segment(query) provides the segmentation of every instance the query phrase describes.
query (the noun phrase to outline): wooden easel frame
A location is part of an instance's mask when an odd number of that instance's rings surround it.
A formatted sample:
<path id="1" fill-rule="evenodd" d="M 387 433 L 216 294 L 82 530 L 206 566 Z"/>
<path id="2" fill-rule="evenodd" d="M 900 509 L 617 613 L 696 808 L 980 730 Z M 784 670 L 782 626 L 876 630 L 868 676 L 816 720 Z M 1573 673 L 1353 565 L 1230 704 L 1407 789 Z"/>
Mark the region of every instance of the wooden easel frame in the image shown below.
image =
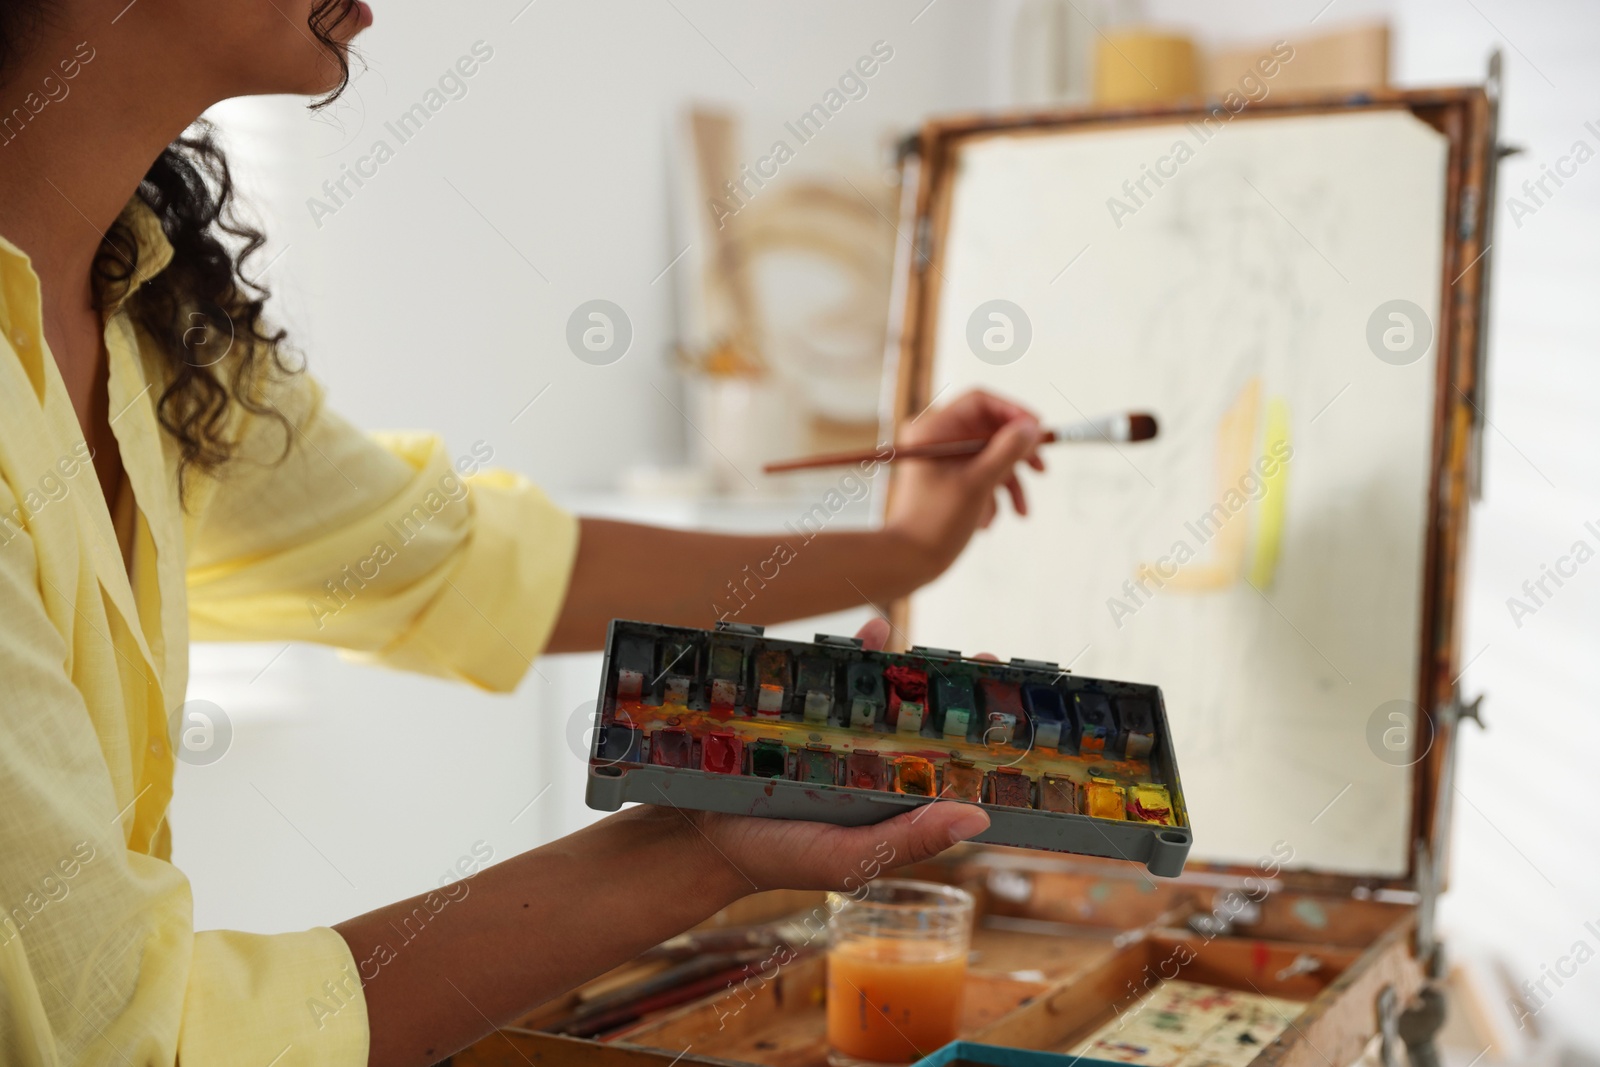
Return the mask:
<path id="1" fill-rule="evenodd" d="M 1413 768 L 1412 854 L 1406 875 L 1396 878 L 1301 871 L 1283 873 L 1288 887 L 1317 893 L 1417 889 L 1420 880 L 1439 882 L 1448 835 L 1448 772 L 1455 739 L 1461 628 L 1460 594 L 1466 548 L 1468 507 L 1480 484 L 1487 301 L 1498 88 L 1497 62 L 1488 86 L 1361 93 L 1335 97 L 1271 99 L 1244 108 L 1231 121 L 1267 121 L 1277 117 L 1406 110 L 1446 136 L 1448 144 L 1437 370 L 1424 572 L 1419 681 L 1415 699 L 1432 727 L 1433 744 Z M 889 415 L 896 431 L 930 403 L 934 332 L 958 158 L 964 144 L 987 137 L 1115 129 L 1206 119 L 1215 104 L 1099 110 L 1058 110 L 960 116 L 929 121 L 906 147 L 900 249 L 895 290 L 905 301 L 896 309 L 889 353 L 893 398 Z M 902 598 L 889 608 L 898 635 L 914 632 L 909 603 Z M 1190 863 L 1191 870 L 1221 874 L 1247 874 L 1238 865 Z"/>

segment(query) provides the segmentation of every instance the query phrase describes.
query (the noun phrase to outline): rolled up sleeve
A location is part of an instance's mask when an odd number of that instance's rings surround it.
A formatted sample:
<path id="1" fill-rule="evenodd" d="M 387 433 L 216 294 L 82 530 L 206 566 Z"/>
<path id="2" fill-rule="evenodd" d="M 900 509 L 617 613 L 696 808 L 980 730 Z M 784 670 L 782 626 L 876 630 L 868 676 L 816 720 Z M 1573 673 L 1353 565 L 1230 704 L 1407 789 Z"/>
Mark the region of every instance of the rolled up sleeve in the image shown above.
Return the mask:
<path id="1" fill-rule="evenodd" d="M 291 424 L 292 445 L 285 454 L 282 424 L 271 418 L 252 416 L 241 441 L 240 457 L 213 486 L 192 528 L 188 576 L 192 636 L 204 640 L 303 640 L 335 645 L 391 666 L 454 678 L 499 692 L 514 688 L 547 642 L 561 608 L 577 548 L 578 522 L 523 478 L 487 467 L 493 456 L 493 444 L 479 440 L 453 459 L 437 436 L 417 434 L 365 434 L 327 409 L 317 383 L 303 376 L 289 382 L 272 403 Z"/>
<path id="2" fill-rule="evenodd" d="M 331 928 L 319 928 L 293 934 L 261 935 L 229 931 L 203 931 L 194 936 L 192 976 L 186 991 L 178 1059 L 185 1066 L 238 1062 L 240 1049 L 261 1050 L 275 1067 L 305 1064 L 364 1066 L 368 1057 L 368 1023 L 360 979 L 346 942 Z"/>

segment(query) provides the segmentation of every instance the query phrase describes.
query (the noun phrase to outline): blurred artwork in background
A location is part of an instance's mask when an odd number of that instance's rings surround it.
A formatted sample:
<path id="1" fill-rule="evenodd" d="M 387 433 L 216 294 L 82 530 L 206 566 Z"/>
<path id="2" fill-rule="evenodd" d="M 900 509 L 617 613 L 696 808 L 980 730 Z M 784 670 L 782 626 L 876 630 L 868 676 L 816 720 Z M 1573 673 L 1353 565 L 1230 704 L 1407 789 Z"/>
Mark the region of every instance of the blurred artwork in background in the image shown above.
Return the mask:
<path id="1" fill-rule="evenodd" d="M 894 253 L 898 186 L 887 183 L 884 168 L 865 158 L 854 168 L 790 173 L 787 155 L 773 147 L 753 154 L 741 141 L 738 119 L 728 112 L 697 106 L 686 115 L 681 237 L 687 269 L 679 273 L 680 365 L 686 379 L 691 461 L 709 472 L 714 489 L 723 494 L 789 494 L 806 489 L 806 478 L 770 479 L 759 472 L 766 461 L 812 452 L 872 446 L 879 433 L 879 399 Z"/>
<path id="2" fill-rule="evenodd" d="M 1123 107 L 1164 105 L 1198 97 L 1222 100 L 1263 57 L 1272 52 L 1273 42 L 1229 41 L 1199 43 L 1190 33 L 1157 25 L 1139 0 L 1021 0 L 1010 31 L 1012 105 L 1020 107 L 1063 106 Z M 1388 86 L 1390 38 L 1387 23 L 1362 22 L 1291 39 L 1295 60 L 1281 65 L 1283 76 L 1274 76 L 1272 92 L 1295 95 L 1380 89 Z"/>
<path id="3" fill-rule="evenodd" d="M 907 131 L 886 131 L 881 145 L 855 147 L 855 159 L 833 139 L 834 156 L 824 160 L 784 123 L 775 142 L 745 141 L 736 113 L 699 105 L 686 112 L 674 145 L 678 161 L 675 232 L 679 320 L 679 366 L 684 375 L 689 469 L 677 483 L 706 485 L 723 496 L 808 494 L 828 482 L 827 473 L 765 477 L 759 470 L 768 461 L 806 454 L 872 446 L 879 440 L 883 358 L 896 240 L 899 188 L 885 163 L 892 137 Z M 1013 106 L 1157 106 L 1187 99 L 1249 97 L 1250 85 L 1240 88 L 1272 43 L 1209 42 L 1204 48 L 1182 32 L 1152 25 L 1138 0 L 1023 0 L 1010 30 Z M 1277 66 L 1270 91 L 1300 94 L 1382 88 L 1388 81 L 1389 33 L 1382 23 L 1327 31 L 1293 41 L 1293 60 Z"/>

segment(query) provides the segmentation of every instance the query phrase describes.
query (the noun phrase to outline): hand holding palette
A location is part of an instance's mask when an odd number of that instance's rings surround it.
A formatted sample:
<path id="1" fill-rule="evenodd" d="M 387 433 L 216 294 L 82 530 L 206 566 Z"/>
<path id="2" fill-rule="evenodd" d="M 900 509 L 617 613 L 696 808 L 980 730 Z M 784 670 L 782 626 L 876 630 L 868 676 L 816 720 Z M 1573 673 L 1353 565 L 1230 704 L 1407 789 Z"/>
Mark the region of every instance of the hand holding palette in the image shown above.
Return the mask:
<path id="1" fill-rule="evenodd" d="M 1046 661 L 979 661 L 949 650 L 915 647 L 907 654 L 864 650 L 857 639 L 819 635 L 814 643 L 767 639 L 760 627 L 722 622 L 712 632 L 615 619 L 608 633 L 587 794 L 590 807 L 614 811 L 626 802 L 676 805 L 681 808 L 862 826 L 941 798 L 983 805 L 992 823 L 977 841 L 1133 860 L 1166 877 L 1181 874 L 1192 837 L 1160 691 L 1154 686 L 1077 677 Z"/>

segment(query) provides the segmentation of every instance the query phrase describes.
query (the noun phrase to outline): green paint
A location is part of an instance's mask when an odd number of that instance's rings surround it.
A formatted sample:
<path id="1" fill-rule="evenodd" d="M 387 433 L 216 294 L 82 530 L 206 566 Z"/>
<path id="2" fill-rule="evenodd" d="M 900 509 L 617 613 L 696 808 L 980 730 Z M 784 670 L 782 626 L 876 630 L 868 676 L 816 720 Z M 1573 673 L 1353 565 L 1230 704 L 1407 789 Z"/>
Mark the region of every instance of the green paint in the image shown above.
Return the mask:
<path id="1" fill-rule="evenodd" d="M 757 741 L 751 752 L 751 774 L 756 777 L 779 778 L 786 776 L 787 748 L 779 742 L 763 739 Z"/>
<path id="2" fill-rule="evenodd" d="M 1328 923 L 1327 915 L 1322 907 L 1313 900 L 1302 898 L 1293 906 L 1293 913 L 1303 922 L 1314 929 L 1321 929 L 1326 927 Z"/>

